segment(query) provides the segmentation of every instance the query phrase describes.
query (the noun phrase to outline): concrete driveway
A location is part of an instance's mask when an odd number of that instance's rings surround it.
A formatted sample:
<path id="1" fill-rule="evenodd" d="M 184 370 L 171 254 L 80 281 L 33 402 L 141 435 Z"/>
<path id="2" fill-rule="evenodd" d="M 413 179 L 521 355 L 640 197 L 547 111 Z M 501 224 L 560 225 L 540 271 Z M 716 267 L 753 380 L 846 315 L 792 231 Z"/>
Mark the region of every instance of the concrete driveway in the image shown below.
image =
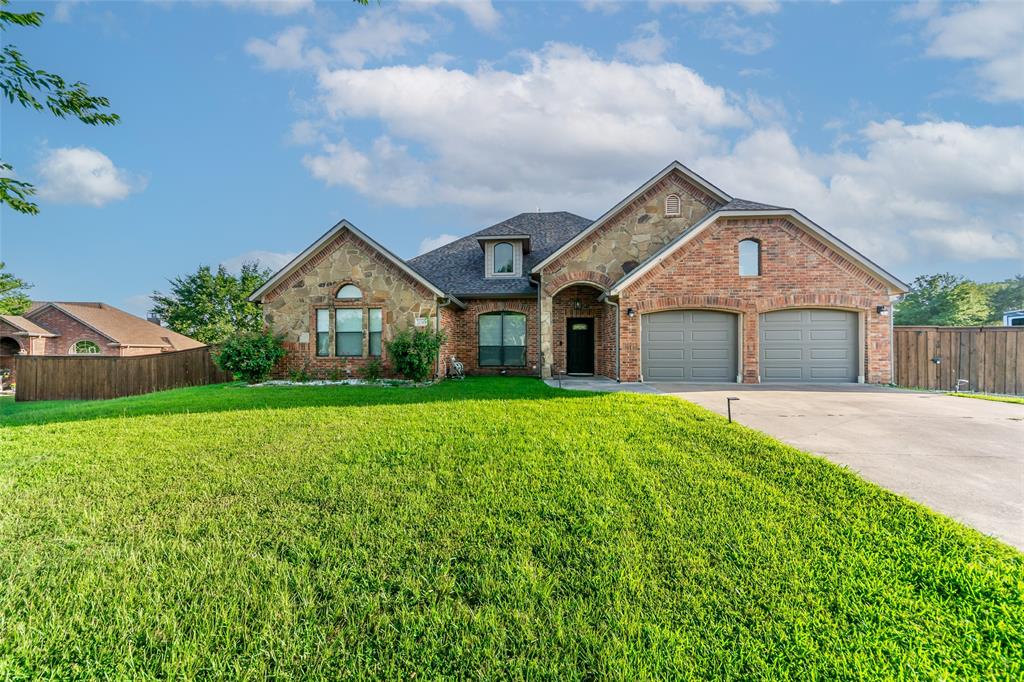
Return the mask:
<path id="1" fill-rule="evenodd" d="M 733 404 L 733 419 L 797 447 L 853 469 L 867 479 L 1024 550 L 1024 405 L 1012 404 L 859 385 L 835 386 L 717 385 L 650 383 L 643 388 L 677 396 L 725 415 L 727 395 L 741 398 Z"/>

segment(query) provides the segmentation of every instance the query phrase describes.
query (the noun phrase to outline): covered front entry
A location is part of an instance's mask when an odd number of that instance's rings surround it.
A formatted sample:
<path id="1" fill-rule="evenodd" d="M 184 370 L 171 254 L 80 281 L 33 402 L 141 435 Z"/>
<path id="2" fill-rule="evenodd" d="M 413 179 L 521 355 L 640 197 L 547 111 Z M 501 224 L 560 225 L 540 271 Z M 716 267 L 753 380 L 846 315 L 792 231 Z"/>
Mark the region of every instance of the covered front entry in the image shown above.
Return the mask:
<path id="1" fill-rule="evenodd" d="M 793 309 L 762 313 L 760 321 L 760 367 L 762 382 L 857 382 L 859 374 L 858 331 L 858 313 L 849 311 L 822 309 Z"/>
<path id="2" fill-rule="evenodd" d="M 710 310 L 675 310 L 642 315 L 642 376 L 645 381 L 681 381 L 736 382 L 738 373 L 737 316 L 732 313 Z"/>
<path id="3" fill-rule="evenodd" d="M 566 346 L 566 363 L 567 373 L 573 375 L 589 375 L 594 373 L 594 318 L 568 318 L 566 326 L 567 333 Z"/>

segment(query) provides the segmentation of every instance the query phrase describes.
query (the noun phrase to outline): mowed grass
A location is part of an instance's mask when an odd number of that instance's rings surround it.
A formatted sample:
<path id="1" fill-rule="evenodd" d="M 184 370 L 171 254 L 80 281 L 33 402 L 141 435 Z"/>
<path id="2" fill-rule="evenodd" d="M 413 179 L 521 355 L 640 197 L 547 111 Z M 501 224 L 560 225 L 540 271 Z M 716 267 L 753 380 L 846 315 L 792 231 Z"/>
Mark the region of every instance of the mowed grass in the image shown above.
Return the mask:
<path id="1" fill-rule="evenodd" d="M 849 472 L 684 402 L 667 397 L 558 391 L 531 379 L 494 378 L 449 382 L 430 388 L 250 388 L 227 384 L 97 403 L 0 405 L 0 678 L 489 679 L 796 678 L 1020 679 L 1024 672 L 1024 554 L 867 483 Z"/>
<path id="2" fill-rule="evenodd" d="M 977 394 L 953 393 L 947 393 L 951 396 L 977 399 L 1015 404 L 1024 404 L 1024 397 L 1011 396 L 1005 395 Z"/>

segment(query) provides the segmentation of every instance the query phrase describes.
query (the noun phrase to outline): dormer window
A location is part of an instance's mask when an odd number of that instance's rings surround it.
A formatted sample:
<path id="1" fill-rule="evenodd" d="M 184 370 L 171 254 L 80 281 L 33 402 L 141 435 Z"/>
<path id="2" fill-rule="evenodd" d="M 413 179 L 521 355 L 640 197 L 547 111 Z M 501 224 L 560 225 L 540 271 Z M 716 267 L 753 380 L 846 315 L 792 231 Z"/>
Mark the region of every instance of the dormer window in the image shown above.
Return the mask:
<path id="1" fill-rule="evenodd" d="M 493 268 L 494 274 L 511 274 L 514 272 L 515 250 L 512 244 L 508 242 L 501 242 L 494 245 L 493 254 Z"/>
<path id="2" fill-rule="evenodd" d="M 336 295 L 336 299 L 357 300 L 362 298 L 361 290 L 353 284 L 346 284 L 339 289 Z"/>
<path id="3" fill-rule="evenodd" d="M 529 235 L 503 235 L 499 237 L 485 236 L 479 239 L 485 258 L 485 276 L 489 278 L 509 278 L 522 276 L 524 254 L 529 252 Z"/>
<path id="4" fill-rule="evenodd" d="M 681 213 L 681 200 L 679 195 L 674 193 L 668 195 L 665 199 L 665 210 L 664 212 L 666 217 L 670 217 L 679 216 Z"/>

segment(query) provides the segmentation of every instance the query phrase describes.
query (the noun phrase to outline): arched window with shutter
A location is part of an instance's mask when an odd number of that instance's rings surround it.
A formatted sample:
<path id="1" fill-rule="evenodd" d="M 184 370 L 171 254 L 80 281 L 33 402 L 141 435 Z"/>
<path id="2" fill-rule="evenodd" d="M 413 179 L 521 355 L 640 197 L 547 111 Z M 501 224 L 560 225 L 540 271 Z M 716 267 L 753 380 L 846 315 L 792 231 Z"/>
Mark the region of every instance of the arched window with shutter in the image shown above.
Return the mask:
<path id="1" fill-rule="evenodd" d="M 681 212 L 681 200 L 679 195 L 674 193 L 668 195 L 665 200 L 665 216 L 679 216 Z"/>

